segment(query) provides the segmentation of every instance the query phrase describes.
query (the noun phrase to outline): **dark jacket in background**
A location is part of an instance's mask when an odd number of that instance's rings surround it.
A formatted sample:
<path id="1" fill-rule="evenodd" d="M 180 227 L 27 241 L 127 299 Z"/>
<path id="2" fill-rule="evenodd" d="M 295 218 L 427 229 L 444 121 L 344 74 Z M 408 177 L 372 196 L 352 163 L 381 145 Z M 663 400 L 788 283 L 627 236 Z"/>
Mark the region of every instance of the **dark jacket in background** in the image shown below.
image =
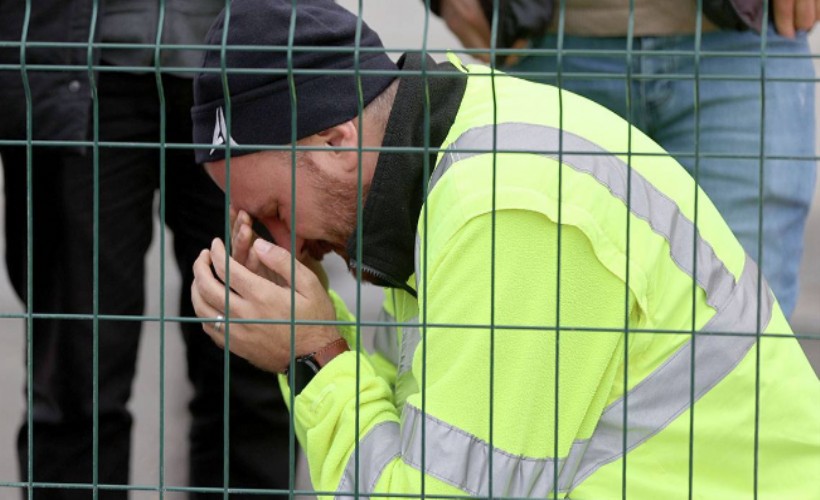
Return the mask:
<path id="1" fill-rule="evenodd" d="M 26 99 L 21 68 L 24 63 L 31 93 L 33 136 L 34 140 L 81 141 L 86 140 L 91 108 L 90 65 L 107 64 L 119 66 L 152 67 L 154 62 L 154 49 L 136 50 L 89 50 L 88 42 L 92 33 L 93 0 L 37 0 L 33 2 L 25 37 L 28 43 L 51 43 L 43 47 L 29 47 L 21 54 L 20 43 L 24 34 L 26 2 L 18 0 L 0 0 L 0 108 L 3 114 L 0 124 L 0 139 L 26 139 Z M 96 15 L 93 42 L 154 44 L 157 29 L 146 30 L 145 26 L 157 27 L 159 19 L 159 3 L 155 0 L 102 0 Z M 166 0 L 162 36 L 162 44 L 202 44 L 204 34 L 225 3 L 220 1 L 182 0 Z M 198 68 L 201 62 L 202 51 L 166 49 L 161 52 L 159 63 L 165 68 L 180 68 L 173 75 L 192 78 L 194 73 L 186 72 L 184 68 Z M 55 47 L 54 43 L 73 45 Z"/>

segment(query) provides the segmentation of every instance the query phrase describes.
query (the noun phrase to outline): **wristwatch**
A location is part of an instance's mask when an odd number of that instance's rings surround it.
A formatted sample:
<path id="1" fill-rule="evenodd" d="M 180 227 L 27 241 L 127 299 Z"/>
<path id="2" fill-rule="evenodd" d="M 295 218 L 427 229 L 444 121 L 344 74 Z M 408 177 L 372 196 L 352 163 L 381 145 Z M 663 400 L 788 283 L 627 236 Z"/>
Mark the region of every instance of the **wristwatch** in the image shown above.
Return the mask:
<path id="1" fill-rule="evenodd" d="M 319 371 L 338 355 L 349 350 L 349 347 L 344 338 L 340 338 L 323 347 L 317 351 L 306 355 L 295 358 L 295 363 L 287 368 L 284 373 L 290 384 L 290 371 L 293 370 L 294 385 L 291 389 L 295 397 L 299 395 Z"/>

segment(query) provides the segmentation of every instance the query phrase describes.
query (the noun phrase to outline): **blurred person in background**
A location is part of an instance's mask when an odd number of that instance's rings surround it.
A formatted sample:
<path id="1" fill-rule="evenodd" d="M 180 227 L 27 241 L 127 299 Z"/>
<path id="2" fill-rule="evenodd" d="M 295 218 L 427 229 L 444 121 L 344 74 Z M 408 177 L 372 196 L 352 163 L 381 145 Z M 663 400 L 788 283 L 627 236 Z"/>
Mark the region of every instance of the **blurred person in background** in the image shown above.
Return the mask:
<path id="1" fill-rule="evenodd" d="M 768 18 L 764 18 L 764 0 L 703 0 L 701 13 L 696 0 L 501 0 L 497 42 L 491 45 L 492 0 L 429 0 L 430 9 L 441 16 L 466 47 L 507 49 L 495 60 L 505 72 L 571 90 L 610 108 L 649 135 L 685 167 L 711 198 L 750 256 L 758 262 L 788 318 L 797 304 L 799 267 L 803 249 L 804 228 L 815 187 L 815 82 L 807 35 L 820 15 L 820 2 L 813 0 L 772 0 L 768 6 Z M 516 53 L 515 49 L 544 50 L 545 54 Z"/>
<path id="2" fill-rule="evenodd" d="M 59 0 L 32 2 L 30 19 L 25 23 L 26 2 L 1 0 L 0 5 L 0 39 L 15 42 L 64 42 L 76 45 L 0 49 L 0 63 L 15 65 L 0 71 L 0 139 L 22 141 L 18 144 L 0 146 L 5 179 L 7 266 L 15 291 L 34 314 L 115 315 L 133 319 L 36 318 L 29 333 L 33 356 L 30 363 L 33 404 L 19 431 L 17 448 L 22 481 L 71 485 L 92 483 L 94 456 L 98 465 L 97 482 L 115 488 L 98 490 L 99 499 L 125 499 L 129 477 L 132 419 L 127 407 L 132 391 L 145 296 L 145 256 L 152 239 L 155 199 L 164 180 L 164 221 L 173 234 L 173 250 L 181 275 L 180 316 L 193 317 L 190 295 L 191 267 L 201 247 L 224 232 L 224 196 L 195 163 L 191 143 L 192 68 L 200 65 L 202 51 L 172 47 L 200 43 L 225 1 L 166 0 L 162 14 L 156 0 L 124 1 Z M 224 385 L 224 353 L 202 334 L 201 324 L 185 321 L 180 323 L 186 351 L 188 377 L 192 383 L 189 485 L 201 487 L 223 487 L 223 461 L 230 460 L 228 485 L 238 488 L 288 488 L 288 415 L 273 377 L 235 356 L 230 359 L 230 387 Z M 35 487 L 34 499 L 92 498 L 89 488 Z M 91 446 L 95 412 L 98 418 L 99 448 Z M 141 47 L 88 46 L 89 39 L 101 44 L 145 44 Z M 96 181 L 99 185 L 98 226 L 93 204 Z M 24 144 L 29 125 L 35 142 L 30 152 Z M 31 93 L 31 114 L 28 118 L 24 76 Z M 192 494 L 192 498 L 222 498 L 222 493 Z M 162 50 L 154 50 L 160 18 Z M 227 450 L 223 436 L 226 416 L 230 418 Z M 27 197 L 30 192 L 33 211 L 28 225 Z M 98 381 L 98 407 L 93 406 L 94 382 Z M 158 148 L 160 140 L 183 147 Z M 27 244 L 32 245 L 33 261 L 27 261 Z M 163 68 L 158 83 L 154 65 Z M 94 64 L 92 83 L 87 64 Z M 32 182 L 26 183 L 29 161 Z"/>

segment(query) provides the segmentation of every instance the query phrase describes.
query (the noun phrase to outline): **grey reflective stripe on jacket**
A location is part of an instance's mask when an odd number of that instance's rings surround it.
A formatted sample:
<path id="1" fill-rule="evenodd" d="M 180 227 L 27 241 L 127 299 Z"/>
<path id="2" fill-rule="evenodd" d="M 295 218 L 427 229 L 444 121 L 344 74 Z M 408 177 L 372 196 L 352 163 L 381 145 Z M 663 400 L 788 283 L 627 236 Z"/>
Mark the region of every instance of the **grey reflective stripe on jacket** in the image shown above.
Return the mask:
<path id="1" fill-rule="evenodd" d="M 368 492 L 373 492 L 376 484 L 384 468 L 401 453 L 398 446 L 400 435 L 399 423 L 391 422 L 384 422 L 375 426 L 359 441 L 359 445 L 349 459 L 337 490 L 337 499 L 350 498 L 356 488 L 356 459 L 358 453 L 358 470 L 359 474 L 358 491 L 363 493 Z"/>
<path id="2" fill-rule="evenodd" d="M 648 222 L 654 231 L 669 241 L 671 258 L 688 276 L 693 276 L 694 251 L 697 244 L 697 282 L 706 293 L 707 303 L 719 312 L 734 288 L 734 277 L 716 255 L 710 244 L 697 235 L 694 224 L 682 214 L 677 204 L 619 158 L 586 139 L 564 130 L 560 137 L 558 128 L 522 123 L 504 123 L 497 126 L 488 125 L 468 130 L 450 144 L 431 176 L 429 193 L 456 162 L 489 153 L 488 149 L 495 138 L 497 151 L 529 153 L 554 159 L 580 173 L 589 174 L 625 204 L 635 216 Z M 419 276 L 420 237 L 416 234 L 415 269 L 418 290 Z"/>
<path id="3" fill-rule="evenodd" d="M 382 308 L 379 313 L 377 320 L 379 324 L 376 328 L 374 334 L 374 351 L 380 354 L 392 363 L 398 366 L 400 353 L 397 342 L 398 335 L 398 331 L 395 325 L 396 319 L 386 309 Z"/>
<path id="4" fill-rule="evenodd" d="M 546 497 L 556 489 L 562 492 L 569 491 L 604 465 L 621 458 L 624 454 L 658 433 L 725 377 L 743 358 L 756 341 L 755 332 L 765 330 L 771 318 L 774 299 L 765 281 L 759 285 L 757 265 L 747 257 L 740 277 L 737 282 L 708 242 L 704 240 L 674 202 L 637 172 L 617 157 L 579 136 L 563 131 L 563 142 L 559 144 L 559 130 L 552 127 L 519 123 L 506 123 L 473 128 L 466 131 L 448 146 L 430 180 L 429 193 L 455 162 L 491 152 L 487 150 L 494 140 L 497 151 L 519 151 L 558 159 L 559 147 L 573 153 L 560 155 L 562 163 L 578 172 L 590 175 L 622 201 L 635 216 L 647 221 L 652 229 L 668 241 L 670 258 L 703 288 L 707 301 L 717 312 L 702 328 L 703 332 L 728 332 L 736 335 L 704 335 L 686 343 L 642 381 L 605 409 L 593 434 L 589 439 L 574 442 L 567 456 L 560 458 L 534 458 L 512 455 L 466 432 L 408 405 L 403 409 L 400 456 L 405 463 L 426 473 L 472 495 L 485 496 Z M 363 477 L 375 478 L 396 455 L 381 451 L 387 461 L 367 463 L 360 459 Z M 414 354 L 419 340 L 402 344 L 402 357 Z M 420 238 L 416 236 L 416 286 L 420 283 L 419 264 Z M 352 478 L 354 460 L 352 456 L 344 477 Z M 628 424 L 626 444 L 623 437 L 625 412 Z M 692 265 L 695 247 L 697 251 L 696 274 Z M 362 457 L 365 453 L 367 437 L 362 442 Z M 759 287 L 762 292 L 760 304 L 756 301 Z M 491 476 L 495 491 L 488 491 Z M 373 446 L 386 446 L 372 438 Z M 695 381 L 690 396 L 690 380 Z M 346 478 L 341 484 L 353 484 Z M 359 481 L 362 488 L 369 482 Z"/>
<path id="5" fill-rule="evenodd" d="M 393 324 L 397 322 L 395 317 L 382 308 L 379 314 L 379 322 L 392 324 L 379 324 L 374 334 L 374 350 L 379 353 L 385 358 L 397 366 L 397 377 L 411 370 L 414 351 L 420 340 L 420 334 L 418 326 L 418 316 L 413 317 L 402 329 L 401 342 L 401 348 L 398 344 L 398 329 Z"/>

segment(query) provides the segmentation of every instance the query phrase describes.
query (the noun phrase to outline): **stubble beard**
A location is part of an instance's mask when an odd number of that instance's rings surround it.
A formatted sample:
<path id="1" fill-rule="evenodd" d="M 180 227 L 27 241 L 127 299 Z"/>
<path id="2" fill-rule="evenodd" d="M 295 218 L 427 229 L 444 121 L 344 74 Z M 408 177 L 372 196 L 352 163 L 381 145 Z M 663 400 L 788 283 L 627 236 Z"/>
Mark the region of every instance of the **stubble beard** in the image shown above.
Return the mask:
<path id="1" fill-rule="evenodd" d="M 320 260 L 327 253 L 331 251 L 339 255 L 349 265 L 350 261 L 346 246 L 351 236 L 355 233 L 358 221 L 358 214 L 359 206 L 364 207 L 369 192 L 370 184 L 361 185 L 361 196 L 359 196 L 359 187 L 357 182 L 346 182 L 332 177 L 315 165 L 310 157 L 306 156 L 303 160 L 306 168 L 312 169 L 313 173 L 312 177 L 315 183 L 314 187 L 322 193 L 322 204 L 325 210 L 328 224 L 327 229 L 329 240 L 315 242 L 308 251 L 315 259 Z M 361 204 L 357 203 L 361 198 Z"/>

